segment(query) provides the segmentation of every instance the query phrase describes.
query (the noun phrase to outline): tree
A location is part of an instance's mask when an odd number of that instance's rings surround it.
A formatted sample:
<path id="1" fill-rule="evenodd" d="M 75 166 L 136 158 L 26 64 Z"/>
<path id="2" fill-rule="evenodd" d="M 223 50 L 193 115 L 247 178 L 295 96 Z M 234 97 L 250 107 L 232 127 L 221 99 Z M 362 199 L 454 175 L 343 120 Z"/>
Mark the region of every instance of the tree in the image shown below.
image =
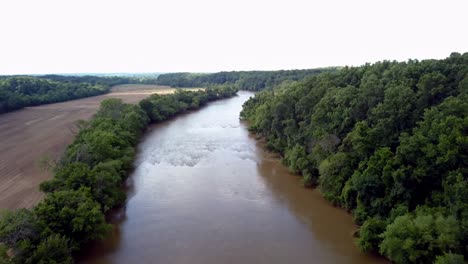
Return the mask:
<path id="1" fill-rule="evenodd" d="M 71 248 L 70 248 L 68 239 L 59 235 L 55 234 L 48 237 L 39 244 L 34 252 L 30 258 L 25 261 L 31 264 L 35 263 L 42 264 L 73 264 L 73 259 L 71 253 Z"/>
<path id="2" fill-rule="evenodd" d="M 25 209 L 20 209 L 16 211 L 5 211 L 0 219 L 0 241 L 9 247 L 13 248 L 19 241 L 24 240 L 29 240 L 34 241 L 39 239 L 40 233 L 40 227 L 36 215 L 32 211 Z"/>
<path id="3" fill-rule="evenodd" d="M 394 222 L 387 226 L 386 230 L 382 236 L 383 240 L 380 246 L 380 252 L 391 260 L 397 263 L 429 263 L 434 260 L 437 256 L 447 252 L 458 250 L 458 242 L 459 228 L 457 220 L 452 216 L 444 216 L 442 213 L 426 212 L 422 210 L 415 213 L 410 213 L 396 218 Z"/>
<path id="4" fill-rule="evenodd" d="M 341 193 L 345 183 L 352 175 L 354 171 L 354 159 L 347 154 L 343 152 L 339 152 L 332 155 L 328 158 L 321 162 L 319 168 L 319 182 L 320 188 L 325 198 L 334 204 L 340 204 L 340 200 Z"/>
<path id="5" fill-rule="evenodd" d="M 359 231 L 359 236 L 358 245 L 361 250 L 365 252 L 378 252 L 380 244 L 382 240 L 381 234 L 384 232 L 387 225 L 386 222 L 379 218 L 374 217 L 366 220 L 362 226 Z"/>
<path id="6" fill-rule="evenodd" d="M 392 197 L 389 197 L 386 191 L 389 186 L 393 186 L 393 179 L 389 171 L 391 171 L 391 161 L 394 155 L 389 148 L 379 148 L 367 162 L 361 162 L 358 169 L 353 175 L 353 181 L 357 194 L 358 205 L 359 203 L 363 211 L 360 213 L 365 213 L 363 217 L 365 218 L 359 221 L 364 221 L 367 215 L 370 216 L 386 216 L 386 212 L 389 212 L 391 208 L 391 203 L 387 200 Z"/>
<path id="7" fill-rule="evenodd" d="M 72 247 L 78 247 L 84 243 L 93 240 L 103 238 L 105 234 L 109 231 L 110 227 L 105 221 L 103 213 L 101 212 L 99 204 L 92 200 L 88 189 L 81 188 L 80 190 L 58 191 L 49 194 L 42 202 L 38 204 L 34 210 L 40 220 L 46 227 L 46 231 L 52 233 L 61 234 L 70 240 Z"/>
<path id="8" fill-rule="evenodd" d="M 40 240 L 43 227 L 34 212 L 26 209 L 20 209 L 16 211 L 5 211 L 0 219 L 0 242 L 4 244 L 9 248 L 12 249 L 13 256 L 16 261 L 21 262 L 27 258 L 31 253 L 34 247 L 34 244 Z"/>
<path id="9" fill-rule="evenodd" d="M 454 254 L 450 253 L 447 253 L 441 256 L 437 256 L 436 261 L 433 263 L 436 264 L 465 264 L 464 258 L 463 255 Z"/>

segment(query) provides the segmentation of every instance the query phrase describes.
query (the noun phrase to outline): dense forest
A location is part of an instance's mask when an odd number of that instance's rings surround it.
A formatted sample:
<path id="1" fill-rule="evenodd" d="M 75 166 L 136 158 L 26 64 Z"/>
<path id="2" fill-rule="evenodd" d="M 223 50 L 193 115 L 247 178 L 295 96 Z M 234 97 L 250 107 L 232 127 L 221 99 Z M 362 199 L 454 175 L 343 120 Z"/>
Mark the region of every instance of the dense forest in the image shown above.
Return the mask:
<path id="1" fill-rule="evenodd" d="M 464 263 L 468 258 L 468 54 L 454 53 L 444 60 L 410 60 L 406 62 L 384 61 L 359 67 L 346 67 L 338 71 L 320 74 L 289 86 L 260 92 L 244 104 L 241 118 L 249 121 L 250 129 L 266 139 L 268 149 L 281 153 L 284 162 L 292 172 L 302 174 L 304 185 L 317 186 L 327 200 L 352 212 L 356 223 L 361 226 L 358 236 L 358 245 L 363 251 L 380 253 L 395 263 Z"/>
<path id="2" fill-rule="evenodd" d="M 30 106 L 59 102 L 102 94 L 108 92 L 112 86 L 120 84 L 137 83 L 144 83 L 155 82 L 145 79 L 143 80 L 130 77 L 108 77 L 86 76 L 72 76 L 50 75 L 42 76 L 6 76 L 0 77 L 0 114 Z"/>
<path id="3" fill-rule="evenodd" d="M 160 122 L 185 111 L 198 108 L 213 100 L 232 96 L 238 91 L 234 88 L 223 86 L 203 91 L 186 91 L 180 90 L 170 95 L 153 95 L 136 105 L 125 104 L 119 99 L 107 99 L 103 101 L 97 113 L 92 120 L 79 122 L 80 130 L 74 141 L 67 149 L 65 154 L 55 167 L 53 179 L 42 183 L 40 188 L 47 195 L 35 208 L 4 212 L 0 220 L 0 263 L 73 263 L 73 257 L 85 243 L 103 238 L 112 226 L 106 222 L 105 213 L 125 201 L 125 193 L 121 187 L 132 166 L 138 141 L 149 122 Z"/>
<path id="4" fill-rule="evenodd" d="M 259 91 L 267 88 L 271 88 L 280 84 L 286 81 L 296 81 L 301 80 L 309 76 L 318 74 L 324 72 L 332 72 L 337 70 L 336 66 L 331 68 L 324 68 L 304 70 L 292 70 L 270 71 L 256 71 L 222 72 L 205 74 L 201 73 L 172 73 L 159 75 L 156 82 L 161 85 L 168 85 L 174 87 L 204 87 L 212 85 L 224 85 L 222 84 L 234 85 L 241 90 Z"/>

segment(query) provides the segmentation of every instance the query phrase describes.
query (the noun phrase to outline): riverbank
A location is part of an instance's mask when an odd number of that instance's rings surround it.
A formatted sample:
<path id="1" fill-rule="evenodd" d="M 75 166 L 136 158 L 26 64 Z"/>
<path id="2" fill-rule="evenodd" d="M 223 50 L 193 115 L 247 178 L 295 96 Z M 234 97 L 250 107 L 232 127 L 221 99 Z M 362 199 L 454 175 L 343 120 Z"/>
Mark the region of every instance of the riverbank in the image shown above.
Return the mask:
<path id="1" fill-rule="evenodd" d="M 153 95 L 140 102 L 139 106 L 124 104 L 121 100 L 111 99 L 103 101 L 99 110 L 92 120 L 80 124 L 81 128 L 74 141 L 68 148 L 65 155 L 55 169 L 55 178 L 41 184 L 41 190 L 47 193 L 46 198 L 32 210 L 23 209 L 18 211 L 5 213 L 0 221 L 0 240 L 11 250 L 14 261 L 23 263 L 27 262 L 54 261 L 61 263 L 71 262 L 72 253 L 90 241 L 103 238 L 111 228 L 104 220 L 104 213 L 125 201 L 125 196 L 120 187 L 132 165 L 135 153 L 134 148 L 149 121 L 160 122 L 189 109 L 196 109 L 211 101 L 232 96 L 237 91 L 224 87 L 201 91 L 178 91 L 174 94 L 165 96 Z M 7 255 L 0 256 L 9 259 Z M 55 252 L 52 255 L 46 252 Z"/>

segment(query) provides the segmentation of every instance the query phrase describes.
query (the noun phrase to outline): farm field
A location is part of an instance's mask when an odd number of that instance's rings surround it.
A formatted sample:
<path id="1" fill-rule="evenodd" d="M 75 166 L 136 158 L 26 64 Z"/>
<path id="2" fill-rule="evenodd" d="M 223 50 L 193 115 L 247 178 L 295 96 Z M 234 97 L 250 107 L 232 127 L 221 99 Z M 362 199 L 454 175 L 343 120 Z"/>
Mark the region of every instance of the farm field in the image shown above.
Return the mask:
<path id="1" fill-rule="evenodd" d="M 39 202 L 43 196 L 38 187 L 41 182 L 50 178 L 52 173 L 41 168 L 40 161 L 45 157 L 51 160 L 57 160 L 65 150 L 67 145 L 71 143 L 77 130 L 75 125 L 78 120 L 87 120 L 96 112 L 102 100 L 109 98 L 120 98 L 127 103 L 136 103 L 142 99 L 154 93 L 163 94 L 172 93 L 176 89 L 166 86 L 134 84 L 136 85 L 120 85 L 113 87 L 110 93 L 103 95 L 76 100 L 58 103 L 25 108 L 18 111 L 0 115 L 0 209 L 30 208 Z"/>

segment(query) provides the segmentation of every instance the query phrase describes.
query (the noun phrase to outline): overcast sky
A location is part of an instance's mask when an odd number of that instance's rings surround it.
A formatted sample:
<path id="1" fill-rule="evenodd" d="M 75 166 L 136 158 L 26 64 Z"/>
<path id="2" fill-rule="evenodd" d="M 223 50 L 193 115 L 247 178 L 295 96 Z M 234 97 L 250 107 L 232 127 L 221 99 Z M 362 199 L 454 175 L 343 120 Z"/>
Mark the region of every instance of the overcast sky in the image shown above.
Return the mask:
<path id="1" fill-rule="evenodd" d="M 0 74 L 107 72 L 171 72 L 175 71 L 208 72 L 227 70 L 267 70 L 309 68 L 339 65 L 357 65 L 384 59 L 397 60 L 435 58 L 445 58 L 453 51 L 468 52 L 468 0 L 393 0 L 389 1 L 373 0 L 332 0 L 308 1 L 286 0 L 235 0 L 231 1 L 215 0 L 173 0 L 157 1 L 141 0 L 113 1 L 95 0 L 58 1 L 46 0 L 2 0 L 0 4 Z"/>

